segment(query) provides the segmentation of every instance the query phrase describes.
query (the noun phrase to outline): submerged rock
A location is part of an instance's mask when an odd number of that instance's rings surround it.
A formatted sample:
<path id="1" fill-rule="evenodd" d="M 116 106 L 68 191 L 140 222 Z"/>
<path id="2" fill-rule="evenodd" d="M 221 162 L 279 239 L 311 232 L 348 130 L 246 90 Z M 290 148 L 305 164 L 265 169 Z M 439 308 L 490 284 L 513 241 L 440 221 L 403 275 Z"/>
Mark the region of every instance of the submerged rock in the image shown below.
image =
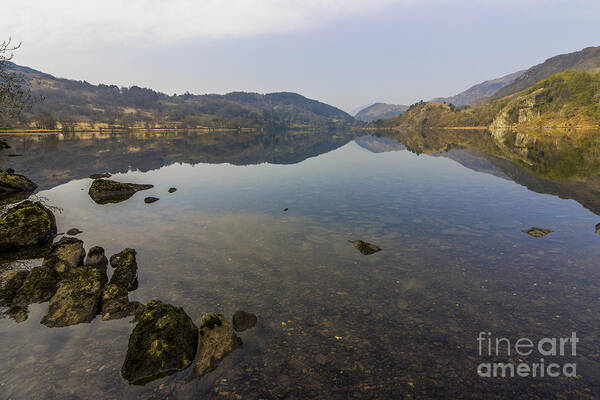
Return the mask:
<path id="1" fill-rule="evenodd" d="M 242 341 L 235 333 L 231 325 L 222 314 L 208 313 L 202 316 L 200 323 L 198 342 L 198 347 L 194 367 L 193 376 L 199 377 L 213 370 L 217 367 L 219 361 L 228 354 L 242 345 Z"/>
<path id="2" fill-rule="evenodd" d="M 257 318 L 255 314 L 249 313 L 241 310 L 237 310 L 234 314 L 232 319 L 233 327 L 236 331 L 241 332 L 254 327 L 257 322 Z"/>
<path id="3" fill-rule="evenodd" d="M 56 291 L 57 285 L 60 279 L 59 275 L 53 268 L 39 266 L 31 269 L 22 285 L 19 289 L 13 301 L 14 304 L 18 304 L 25 305 L 33 303 L 40 303 L 48 301 L 53 296 Z"/>
<path id="4" fill-rule="evenodd" d="M 146 197 L 144 200 L 144 201 L 146 204 L 150 204 L 155 202 L 159 200 L 159 198 L 153 197 Z"/>
<path id="5" fill-rule="evenodd" d="M 111 265 L 115 269 L 109 284 L 113 284 L 121 286 L 130 291 L 137 289 L 138 285 L 137 271 L 136 252 L 134 249 L 127 248 L 118 254 L 111 257 Z"/>
<path id="6" fill-rule="evenodd" d="M 0 194 L 4 193 L 17 192 L 27 192 L 32 193 L 37 187 L 37 185 L 23 175 L 15 174 L 14 170 L 0 171 Z"/>
<path id="7" fill-rule="evenodd" d="M 90 179 L 94 179 L 110 178 L 112 175 L 109 173 L 101 173 L 97 174 L 93 174 L 89 176 Z"/>
<path id="8" fill-rule="evenodd" d="M 102 295 L 101 308 L 102 320 L 107 320 L 118 319 L 137 314 L 141 311 L 140 308 L 143 309 L 144 307 L 141 303 L 129 301 L 127 289 L 121 286 L 113 284 L 109 284 L 104 287 Z"/>
<path id="9" fill-rule="evenodd" d="M 52 245 L 48 254 L 44 260 L 42 266 L 52 268 L 61 275 L 63 275 L 82 265 L 85 258 L 85 252 L 82 241 L 78 239 L 70 237 L 64 237 Z"/>
<path id="10" fill-rule="evenodd" d="M 375 245 L 361 240 L 350 241 L 358 251 L 359 251 L 364 255 L 369 255 L 373 254 L 382 250 L 382 249 Z"/>
<path id="11" fill-rule="evenodd" d="M 97 203 L 100 204 L 117 203 L 128 199 L 134 194 L 139 191 L 149 189 L 155 187 L 152 185 L 146 185 L 127 183 L 122 183 L 110 180 L 102 179 L 95 179 L 88 191 L 89 196 Z"/>
<path id="12" fill-rule="evenodd" d="M 19 204 L 11 208 L 4 214 L 0 218 L 0 252 L 21 249 L 21 248 L 42 245 L 51 242 L 56 235 L 57 231 L 55 218 L 53 213 L 39 202 L 24 201 Z"/>
<path id="13" fill-rule="evenodd" d="M 90 322 L 94 319 L 98 312 L 102 291 L 103 282 L 100 271 L 96 268 L 88 266 L 84 266 L 74 270 L 63 280 L 59 282 L 56 292 L 50 300 L 48 307 L 41 323 L 49 327 L 61 327 Z"/>
<path id="14" fill-rule="evenodd" d="M 540 238 L 545 236 L 553 232 L 553 230 L 545 229 L 543 228 L 533 227 L 531 228 L 526 230 L 522 230 L 522 232 L 527 234 L 533 237 Z"/>
<path id="15" fill-rule="evenodd" d="M 71 228 L 65 233 L 70 236 L 75 236 L 81 233 L 83 233 L 83 231 L 82 231 L 77 228 Z"/>
<path id="16" fill-rule="evenodd" d="M 182 308 L 163 303 L 157 300 L 151 300 L 146 306 L 137 323 L 129 339 L 127 354 L 121 372 L 123 378 L 134 384 L 143 384 L 155 379 L 186 369 L 191 365 L 195 355 L 198 341 L 198 330 L 191 319 Z"/>
<path id="17" fill-rule="evenodd" d="M 168 189 L 168 193 L 173 193 L 177 191 L 177 189 L 173 187 L 172 187 Z"/>
<path id="18" fill-rule="evenodd" d="M 18 271 L 7 271 L 0 273 L 0 307 L 5 307 L 10 305 L 29 274 L 29 271 L 25 270 L 20 270 Z"/>

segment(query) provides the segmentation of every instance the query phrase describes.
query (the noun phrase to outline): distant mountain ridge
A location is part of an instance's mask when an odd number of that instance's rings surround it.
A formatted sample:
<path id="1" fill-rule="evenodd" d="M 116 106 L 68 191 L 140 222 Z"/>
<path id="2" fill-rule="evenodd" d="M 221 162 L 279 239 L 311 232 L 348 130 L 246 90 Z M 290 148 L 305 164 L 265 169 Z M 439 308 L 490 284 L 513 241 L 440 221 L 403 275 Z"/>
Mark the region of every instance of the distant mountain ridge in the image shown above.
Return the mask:
<path id="1" fill-rule="evenodd" d="M 521 70 L 496 79 L 490 80 L 477 84 L 466 90 L 454 96 L 448 97 L 443 97 L 432 99 L 431 101 L 450 104 L 457 106 L 471 105 L 477 101 L 483 99 L 492 95 L 513 82 L 521 76 L 526 70 Z"/>
<path id="2" fill-rule="evenodd" d="M 409 106 L 403 105 L 399 105 L 383 103 L 374 103 L 355 114 L 355 118 L 361 121 L 366 122 L 371 122 L 376 120 L 394 117 L 401 114 L 407 110 Z"/>
<path id="3" fill-rule="evenodd" d="M 237 128 L 294 127 L 313 126 L 326 127 L 347 126 L 355 123 L 354 118 L 340 109 L 295 93 L 283 92 L 265 94 L 242 92 L 234 92 L 223 95 L 214 94 L 196 95 L 186 93 L 182 95 L 171 95 L 136 86 L 121 89 L 115 85 L 94 85 L 87 82 L 58 78 L 34 69 L 7 62 L 8 68 L 23 74 L 33 95 L 44 97 L 43 101 L 34 105 L 31 111 L 25 114 L 25 119 L 18 121 L 0 121 L 0 127 L 34 127 L 42 129 L 66 128 L 71 129 L 122 127 L 173 128 Z"/>
<path id="4" fill-rule="evenodd" d="M 532 67 L 527 70 L 511 83 L 505 86 L 492 95 L 490 99 L 494 100 L 519 92 L 528 88 L 540 81 L 560 72 L 567 70 L 574 70 L 592 72 L 596 72 L 600 71 L 600 47 L 588 47 L 578 51 L 559 55 L 552 57 L 541 63 Z"/>

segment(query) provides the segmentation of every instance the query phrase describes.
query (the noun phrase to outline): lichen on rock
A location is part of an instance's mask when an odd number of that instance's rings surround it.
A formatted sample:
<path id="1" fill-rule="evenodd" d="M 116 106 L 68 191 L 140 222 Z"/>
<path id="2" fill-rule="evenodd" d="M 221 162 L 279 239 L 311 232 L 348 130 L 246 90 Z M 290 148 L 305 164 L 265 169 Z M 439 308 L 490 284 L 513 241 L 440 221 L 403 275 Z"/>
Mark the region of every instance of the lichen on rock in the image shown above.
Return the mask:
<path id="1" fill-rule="evenodd" d="M 19 192 L 25 192 L 32 193 L 38 186 L 26 177 L 22 175 L 16 174 L 11 171 L 0 171 L 0 194 L 6 193 Z"/>
<path id="2" fill-rule="evenodd" d="M 29 274 L 29 270 L 20 270 L 16 271 L 13 270 L 0 273 L 0 307 L 5 307 L 10 305 L 15 297 L 18 291 L 23 284 L 25 280 Z"/>
<path id="3" fill-rule="evenodd" d="M 103 284 L 101 272 L 96 268 L 89 266 L 83 266 L 76 269 L 69 273 L 66 278 L 58 283 L 56 292 L 50 300 L 48 307 L 41 323 L 49 327 L 61 327 L 83 323 L 91 322 L 97 315 L 101 297 Z"/>
<path id="4" fill-rule="evenodd" d="M 106 320 L 119 319 L 134 315 L 140 311 L 140 303 L 136 302 L 130 302 L 128 296 L 128 292 L 124 287 L 113 284 L 107 284 L 103 290 L 101 304 L 101 308 L 102 320 Z"/>
<path id="5" fill-rule="evenodd" d="M 196 351 L 198 339 L 198 330 L 191 319 L 182 308 L 167 304 L 157 300 L 151 300 L 147 304 L 136 325 L 129 339 L 127 354 L 121 370 L 122 376 L 132 384 L 143 384 L 155 379 L 186 369 L 192 364 Z"/>
<path id="6" fill-rule="evenodd" d="M 373 254 L 382 250 L 382 249 L 375 245 L 361 240 L 350 241 L 353 243 L 354 247 L 364 255 L 369 255 Z"/>
<path id="7" fill-rule="evenodd" d="M 44 260 L 42 266 L 49 267 L 53 269 L 61 275 L 63 275 L 82 265 L 85 258 L 85 252 L 82 241 L 78 239 L 70 237 L 64 237 L 52 245 L 48 254 Z"/>
<path id="8" fill-rule="evenodd" d="M 155 187 L 152 185 L 147 185 L 127 183 L 122 183 L 106 179 L 95 179 L 89 189 L 88 194 L 96 203 L 101 204 L 116 203 L 127 200 L 137 192 L 142 190 L 146 190 Z"/>
<path id="9" fill-rule="evenodd" d="M 56 291 L 57 285 L 60 279 L 59 275 L 53 268 L 39 266 L 31 269 L 25 280 L 19 289 L 13 301 L 13 304 L 27 305 L 33 303 L 40 303 L 48 301 L 53 296 Z"/>
<path id="10" fill-rule="evenodd" d="M 40 203 L 26 200 L 11 208 L 0 217 L 0 251 L 8 251 L 46 244 L 53 240 L 57 232 L 54 214 Z"/>
<path id="11" fill-rule="evenodd" d="M 106 256 L 103 247 L 95 246 L 89 249 L 85 263 L 85 265 L 93 267 L 98 269 L 102 274 L 103 283 L 105 284 L 108 280 L 107 271 L 108 264 L 108 260 Z"/>
<path id="12" fill-rule="evenodd" d="M 137 289 L 138 283 L 137 273 L 136 250 L 128 248 L 118 254 L 111 256 L 111 265 L 115 269 L 110 281 L 110 283 L 124 287 L 129 291 Z"/>
<path id="13" fill-rule="evenodd" d="M 524 233 L 536 238 L 540 238 L 545 236 L 553 232 L 552 230 L 543 228 L 533 227 L 532 228 L 525 230 L 521 231 Z"/>

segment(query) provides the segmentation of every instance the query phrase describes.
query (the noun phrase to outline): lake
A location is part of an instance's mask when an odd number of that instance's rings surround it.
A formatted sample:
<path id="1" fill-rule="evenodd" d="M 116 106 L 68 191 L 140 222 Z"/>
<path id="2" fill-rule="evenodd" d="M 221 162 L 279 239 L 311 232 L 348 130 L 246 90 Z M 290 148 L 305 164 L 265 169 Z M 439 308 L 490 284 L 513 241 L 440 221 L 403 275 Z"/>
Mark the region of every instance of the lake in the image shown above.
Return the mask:
<path id="1" fill-rule="evenodd" d="M 594 233 L 600 218 L 600 134 L 539 135 L 519 133 L 459 132 L 342 132 L 232 132 L 226 133 L 160 132 L 2 135 L 13 148 L 0 157 L 0 169 L 11 167 L 40 185 L 34 197 L 55 208 L 59 233 L 79 227 L 86 249 L 101 245 L 109 256 L 129 247 L 137 250 L 139 287 L 128 296 L 143 303 L 155 298 L 180 307 L 196 322 L 206 312 L 219 312 L 230 318 L 237 309 L 258 315 L 255 328 L 239 333 L 244 345 L 224 358 L 215 370 L 199 379 L 188 380 L 188 370 L 141 385 L 130 385 L 120 373 L 134 323 L 128 318 L 51 329 L 39 323 L 48 303 L 30 305 L 27 320 L 18 323 L 6 315 L 0 319 L 0 399 L 241 398 L 518 398 L 600 398 L 600 236 Z M 538 351 L 524 357 L 502 346 L 498 355 L 479 354 L 480 332 L 511 340 L 571 337 L 575 331 L 578 339 L 576 355 L 547 356 L 544 363 L 576 363 L 577 377 L 559 376 L 497 378 L 481 376 L 480 363 L 541 363 Z M 88 196 L 89 174 L 109 172 L 116 181 L 155 185 L 118 204 L 98 205 Z M 360 239 L 379 246 L 383 251 L 364 256 L 349 242 Z M 41 259 L 5 263 L 1 269 L 26 268 L 41 264 Z M 554 231 L 539 239 L 521 232 L 533 226 Z M 161 198 L 151 205 L 143 202 L 148 195 Z"/>

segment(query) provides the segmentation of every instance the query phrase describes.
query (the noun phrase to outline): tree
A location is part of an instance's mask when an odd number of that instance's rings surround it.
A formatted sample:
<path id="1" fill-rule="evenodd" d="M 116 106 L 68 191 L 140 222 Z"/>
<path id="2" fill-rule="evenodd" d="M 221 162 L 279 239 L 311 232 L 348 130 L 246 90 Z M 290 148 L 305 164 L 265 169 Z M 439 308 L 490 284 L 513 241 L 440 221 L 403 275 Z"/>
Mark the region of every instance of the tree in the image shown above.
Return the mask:
<path id="1" fill-rule="evenodd" d="M 13 51 L 17 50 L 21 44 L 13 45 L 10 38 L 0 44 L 0 122 L 19 117 L 21 113 L 32 105 L 34 100 L 24 78 L 16 72 L 9 69 L 9 63 L 13 56 Z"/>

